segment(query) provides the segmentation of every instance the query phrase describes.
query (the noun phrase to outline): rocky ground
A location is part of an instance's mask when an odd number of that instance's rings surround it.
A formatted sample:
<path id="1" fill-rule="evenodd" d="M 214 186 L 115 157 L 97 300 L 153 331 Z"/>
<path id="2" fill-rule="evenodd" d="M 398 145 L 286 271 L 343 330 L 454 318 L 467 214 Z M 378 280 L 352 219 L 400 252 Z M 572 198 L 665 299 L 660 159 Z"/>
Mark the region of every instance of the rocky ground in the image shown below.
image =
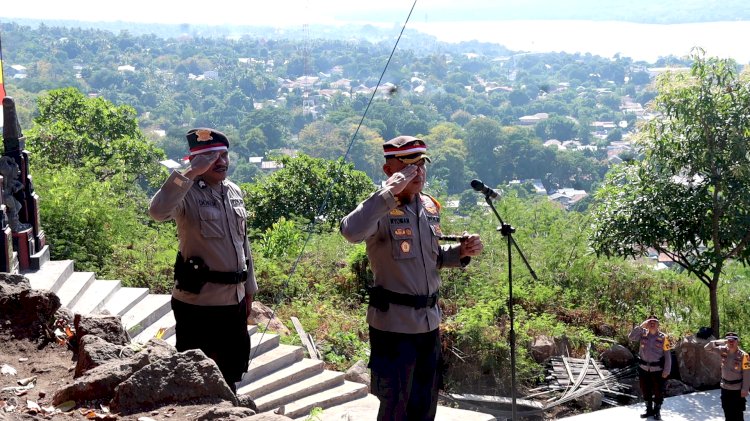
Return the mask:
<path id="1" fill-rule="evenodd" d="M 164 341 L 150 342 L 138 350 L 131 349 L 127 335 L 118 319 L 111 316 L 81 320 L 60 306 L 60 299 L 53 292 L 31 290 L 27 279 L 21 276 L 0 273 L 0 420 L 206 420 L 250 420 L 254 421 L 291 420 L 287 417 L 273 414 L 255 414 L 248 408 L 234 405 L 236 401 L 214 363 L 201 352 L 178 353 Z M 126 409 L 119 414 L 109 409 L 110 402 Z M 108 396 L 95 401 L 94 396 Z M 249 403 L 240 400 L 241 406 Z"/>
<path id="2" fill-rule="evenodd" d="M 4 331 L 0 335 L 0 367 L 4 367 L 0 379 L 0 420 L 29 420 L 33 419 L 58 420 L 181 420 L 191 420 L 211 409 L 217 405 L 175 405 L 123 416 L 110 413 L 105 402 L 76 402 L 74 407 L 57 409 L 52 406 L 52 396 L 56 390 L 72 382 L 76 363 L 73 352 L 66 346 L 50 343 L 40 349 L 38 344 L 26 339 L 12 339 Z M 22 387 L 18 382 L 27 384 Z M 232 407 L 228 402 L 226 407 Z"/>

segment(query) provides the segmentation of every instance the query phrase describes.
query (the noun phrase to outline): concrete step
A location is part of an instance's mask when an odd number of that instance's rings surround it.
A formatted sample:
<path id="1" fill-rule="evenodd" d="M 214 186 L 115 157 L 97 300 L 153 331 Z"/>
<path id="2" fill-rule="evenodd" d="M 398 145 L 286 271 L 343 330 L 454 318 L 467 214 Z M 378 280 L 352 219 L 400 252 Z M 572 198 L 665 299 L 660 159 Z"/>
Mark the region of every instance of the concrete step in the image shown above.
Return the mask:
<path id="1" fill-rule="evenodd" d="M 149 288 L 141 288 L 123 287 L 118 290 L 108 301 L 102 308 L 102 313 L 106 312 L 113 315 L 118 315 L 122 316 L 128 312 L 135 305 L 149 294 Z"/>
<path id="2" fill-rule="evenodd" d="M 237 393 L 249 395 L 253 399 L 270 393 L 317 374 L 323 372 L 324 368 L 324 364 L 322 360 L 303 359 L 290 365 L 270 373 L 265 376 L 254 381 L 245 386 L 238 388 Z"/>
<path id="3" fill-rule="evenodd" d="M 267 395 L 255 398 L 254 401 L 258 408 L 259 412 L 265 412 L 273 410 L 283 405 L 299 400 L 303 398 L 344 384 L 344 373 L 327 370 L 323 372 L 273 392 Z"/>
<path id="4" fill-rule="evenodd" d="M 68 278 L 60 287 L 56 293 L 60 299 L 62 306 L 70 309 L 75 305 L 90 285 L 95 280 L 95 276 L 94 272 L 73 272 Z"/>
<path id="5" fill-rule="evenodd" d="M 126 313 L 122 317 L 122 324 L 128 332 L 131 338 L 136 336 L 140 333 L 147 327 L 153 324 L 171 310 L 171 295 L 167 294 L 149 294 L 135 305 Z"/>
<path id="6" fill-rule="evenodd" d="M 251 349 L 249 359 L 252 360 L 264 353 L 279 346 L 280 340 L 280 335 L 267 333 L 256 333 L 250 336 L 251 344 Z"/>
<path id="7" fill-rule="evenodd" d="M 62 260 L 58 261 L 47 261 L 40 269 L 36 270 L 23 271 L 21 274 L 29 279 L 32 289 L 45 289 L 53 292 L 57 292 L 61 286 L 74 271 L 74 260 Z"/>
<path id="8" fill-rule="evenodd" d="M 377 397 L 371 394 L 366 394 L 365 396 L 357 399 L 337 404 L 324 409 L 324 411 L 317 416 L 321 420 L 372 420 L 376 419 L 379 407 L 379 401 Z M 436 414 L 435 421 L 491 421 L 504 420 L 507 418 L 498 418 L 489 414 L 474 411 L 448 407 L 439 405 Z M 303 421 L 307 419 L 309 411 L 293 417 L 297 421 Z M 294 410 L 291 403 L 285 407 L 285 410 Z M 592 420 L 597 419 L 604 419 L 602 418 L 592 418 Z"/>
<path id="9" fill-rule="evenodd" d="M 95 279 L 89 286 L 73 307 L 71 309 L 73 312 L 85 315 L 97 313 L 104 305 L 111 296 L 120 288 L 121 284 L 119 280 L 99 280 Z"/>
<path id="10" fill-rule="evenodd" d="M 285 407 L 284 415 L 291 418 L 306 417 L 314 407 L 319 407 L 323 409 L 333 407 L 348 402 L 357 400 L 368 396 L 367 385 L 346 381 L 343 384 L 305 397 L 286 404 Z M 344 419 L 375 419 L 377 415 L 377 410 L 367 418 L 341 418 Z M 474 418 L 464 418 L 467 420 L 474 420 Z M 322 419 L 333 419 L 331 418 L 319 418 Z"/>
<path id="11" fill-rule="evenodd" d="M 146 343 L 149 339 L 154 338 L 160 329 L 164 328 L 165 330 L 162 339 L 166 341 L 169 337 L 174 336 L 176 324 L 173 311 L 170 311 L 163 316 L 153 324 L 147 327 L 132 340 L 141 343 Z"/>

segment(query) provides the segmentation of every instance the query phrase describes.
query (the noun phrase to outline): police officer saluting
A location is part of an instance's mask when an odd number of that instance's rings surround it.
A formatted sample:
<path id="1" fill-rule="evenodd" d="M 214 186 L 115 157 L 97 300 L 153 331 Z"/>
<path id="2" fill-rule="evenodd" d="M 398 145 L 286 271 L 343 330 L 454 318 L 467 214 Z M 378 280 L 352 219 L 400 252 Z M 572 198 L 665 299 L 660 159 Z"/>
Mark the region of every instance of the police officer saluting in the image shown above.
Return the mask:
<path id="1" fill-rule="evenodd" d="M 246 234 L 246 213 L 242 193 L 238 186 L 225 179 L 229 163 L 228 151 L 229 141 L 223 133 L 210 128 L 197 128 L 189 131 L 186 136 L 190 147 L 190 165 L 185 171 L 172 173 L 152 199 L 149 212 L 152 218 L 157 221 L 176 220 L 179 250 L 175 265 L 175 282 L 171 303 L 176 322 L 176 347 L 179 352 L 191 349 L 200 349 L 217 364 L 230 388 L 236 392 L 235 382 L 239 381 L 248 368 L 250 340 L 247 330 L 247 319 L 257 287 L 249 245 Z"/>
<path id="2" fill-rule="evenodd" d="M 372 377 L 371 390 L 381 401 L 377 420 L 433 420 L 436 413 L 439 382 L 438 367 L 441 356 L 441 344 L 438 330 L 441 317 L 438 301 L 440 282 L 438 270 L 443 267 L 460 267 L 469 263 L 470 257 L 478 255 L 483 247 L 479 236 L 465 233 L 460 244 L 439 246 L 438 240 L 442 235 L 440 224 L 440 205 L 434 198 L 422 193 L 426 178 L 427 146 L 421 139 L 409 136 L 400 136 L 383 143 L 385 162 L 382 169 L 388 177 L 384 187 L 374 193 L 341 221 L 340 232 L 350 242 L 365 241 L 367 254 L 374 277 L 367 317 L 371 347 L 370 364 Z"/>
<path id="3" fill-rule="evenodd" d="M 659 319 L 652 315 L 633 329 L 629 335 L 631 341 L 638 341 L 640 345 L 638 357 L 639 361 L 639 378 L 640 386 L 646 405 L 646 412 L 640 418 L 647 418 L 652 415 L 655 420 L 661 420 L 660 410 L 664 399 L 665 381 L 671 371 L 671 359 L 669 342 L 665 334 L 659 330 Z"/>
<path id="4" fill-rule="evenodd" d="M 750 358 L 746 352 L 739 348 L 739 335 L 734 332 L 727 332 L 724 340 L 715 340 L 706 344 L 705 349 L 709 351 L 720 355 L 722 360 L 721 383 L 720 381 L 722 407 L 727 421 L 743 421 L 746 405 L 746 397 L 750 388 Z"/>

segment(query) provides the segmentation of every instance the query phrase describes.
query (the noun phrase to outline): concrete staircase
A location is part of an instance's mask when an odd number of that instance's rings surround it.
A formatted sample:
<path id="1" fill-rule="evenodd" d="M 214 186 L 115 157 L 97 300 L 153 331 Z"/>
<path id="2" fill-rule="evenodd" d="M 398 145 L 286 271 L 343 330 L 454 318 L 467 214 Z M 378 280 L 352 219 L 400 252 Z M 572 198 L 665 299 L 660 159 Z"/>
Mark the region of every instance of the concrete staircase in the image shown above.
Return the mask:
<path id="1" fill-rule="evenodd" d="M 247 326 L 251 337 L 251 363 L 248 371 L 237 385 L 238 394 L 251 396 L 261 412 L 273 411 L 283 407 L 285 416 L 303 421 L 315 407 L 325 409 L 319 416 L 319 420 L 376 420 L 378 401 L 373 395 L 369 395 L 365 385 L 344 380 L 344 373 L 326 370 L 323 361 L 305 358 L 303 347 L 280 344 L 279 335 L 258 332 L 257 326 Z M 124 326 L 134 341 L 143 343 L 156 335 L 159 330 L 165 330 L 161 338 L 174 345 L 175 341 L 175 322 L 170 303 L 170 294 L 150 294 L 146 288 L 124 288 L 119 280 L 97 280 L 93 272 L 75 272 L 73 260 L 45 261 L 39 269 L 21 273 L 30 280 L 32 288 L 49 290 L 59 295 L 62 305 L 79 314 L 91 314 L 104 313 L 120 315 Z M 442 421 L 492 421 L 494 416 L 440 406 L 435 420 Z"/>

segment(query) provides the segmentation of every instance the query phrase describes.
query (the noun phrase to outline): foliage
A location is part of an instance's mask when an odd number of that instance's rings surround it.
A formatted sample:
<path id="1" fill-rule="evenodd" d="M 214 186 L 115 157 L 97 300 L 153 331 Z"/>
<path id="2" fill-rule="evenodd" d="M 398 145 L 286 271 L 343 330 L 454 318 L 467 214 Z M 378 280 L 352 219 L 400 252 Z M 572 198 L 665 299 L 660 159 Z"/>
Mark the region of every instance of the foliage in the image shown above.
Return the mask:
<path id="1" fill-rule="evenodd" d="M 126 286 L 150 286 L 157 292 L 164 292 L 170 289 L 172 266 L 176 252 L 175 232 L 172 226 L 156 229 L 144 224 L 146 202 L 145 197 L 135 195 L 125 196 L 109 182 L 97 182 L 89 171 L 65 166 L 54 168 L 33 166 L 32 170 L 37 191 L 40 196 L 40 218 L 49 244 L 52 259 L 73 259 L 77 270 L 96 272 L 100 279 L 122 279 Z"/>
<path id="2" fill-rule="evenodd" d="M 652 120 L 646 127 L 641 142 L 646 155 L 642 161 L 629 163 L 610 173 L 603 187 L 597 194 L 598 204 L 593 214 L 595 223 L 591 241 L 599 254 L 633 256 L 643 254 L 650 248 L 665 254 L 695 276 L 708 287 L 711 307 L 711 327 L 717 332 L 719 328 L 719 314 L 717 292 L 722 271 L 728 260 L 733 259 L 746 263 L 750 262 L 750 217 L 750 151 L 747 140 L 750 133 L 750 89 L 746 74 L 738 75 L 735 61 L 706 57 L 699 51 L 692 56 L 695 60 L 690 73 L 668 73 L 660 80 L 655 104 L 662 117 Z"/>
<path id="3" fill-rule="evenodd" d="M 135 110 L 127 106 L 117 106 L 101 98 L 88 98 L 74 88 L 65 88 L 51 91 L 37 99 L 39 112 L 34 120 L 35 126 L 28 132 L 28 149 L 42 159 L 49 165 L 57 167 L 68 165 L 83 168 L 95 175 L 97 180 L 104 181 L 121 178 L 124 185 L 130 186 L 137 181 L 143 181 L 155 187 L 165 177 L 165 171 L 158 161 L 165 159 L 164 153 L 147 141 L 139 129 L 135 117 Z"/>
<path id="4" fill-rule="evenodd" d="M 262 235 L 255 249 L 258 252 L 270 259 L 279 259 L 292 257 L 296 257 L 300 250 L 303 243 L 302 233 L 298 230 L 296 225 L 293 221 L 289 221 L 282 217 L 265 231 Z"/>
<path id="5" fill-rule="evenodd" d="M 295 158 L 283 157 L 279 159 L 284 167 L 254 184 L 241 185 L 246 194 L 249 217 L 249 225 L 257 230 L 264 230 L 270 227 L 283 216 L 290 217 L 295 216 L 310 221 L 320 222 L 329 229 L 337 226 L 340 219 L 354 209 L 361 198 L 372 189 L 372 181 L 363 173 L 352 169 L 352 165 L 301 155 Z"/>

